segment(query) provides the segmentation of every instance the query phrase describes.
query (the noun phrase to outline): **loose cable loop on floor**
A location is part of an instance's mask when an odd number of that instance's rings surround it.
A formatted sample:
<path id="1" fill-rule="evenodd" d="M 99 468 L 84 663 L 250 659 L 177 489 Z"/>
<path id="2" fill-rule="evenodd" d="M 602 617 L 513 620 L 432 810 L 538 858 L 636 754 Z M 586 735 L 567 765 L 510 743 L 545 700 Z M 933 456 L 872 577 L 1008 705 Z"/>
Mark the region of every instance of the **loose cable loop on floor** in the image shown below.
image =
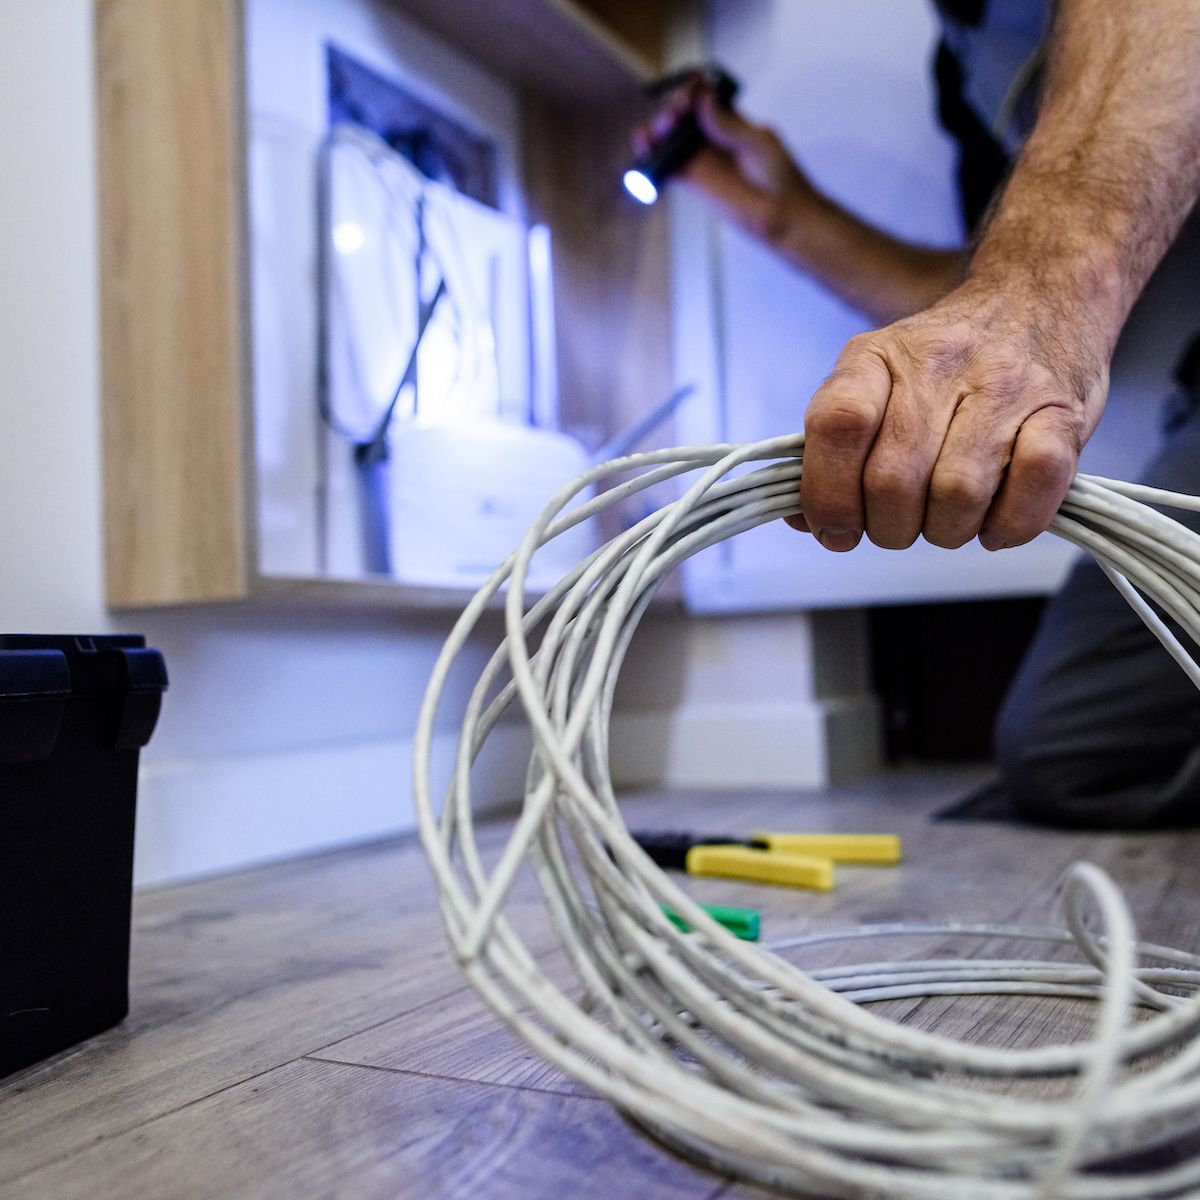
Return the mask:
<path id="1" fill-rule="evenodd" d="M 468 979 L 496 1014 L 543 1057 L 617 1106 L 675 1149 L 718 1170 L 800 1195 L 861 1200 L 1135 1200 L 1200 1195 L 1200 1151 L 1147 1167 L 1146 1153 L 1200 1130 L 1200 955 L 1136 942 L 1130 912 L 1110 878 L 1092 864 L 1076 863 L 1063 880 L 1066 930 L 980 925 L 892 926 L 807 935 L 765 946 L 738 941 L 642 852 L 623 824 L 608 770 L 610 719 L 618 674 L 639 621 L 666 577 L 688 557 L 764 523 L 798 511 L 802 434 L 746 445 L 696 446 L 631 455 L 593 468 L 557 492 L 517 549 L 468 603 L 435 665 L 415 736 L 414 786 L 419 824 L 448 938 Z M 1198 688 L 1200 671 L 1163 615 L 1200 642 L 1200 536 L 1150 505 L 1200 510 L 1200 499 L 1080 474 L 1050 530 L 1090 553 Z M 960 994 L 1067 996 L 1094 999 L 1097 1019 L 1088 1041 L 1026 1049 L 986 1047 L 902 1026 L 862 1006 L 885 998 Z M 998 959 L 880 962 L 805 971 L 792 958 L 825 940 L 899 936 L 983 936 L 1078 947 L 1082 963 Z M 517 701 L 534 735 L 524 805 L 507 843 L 489 864 L 475 839 L 470 770 L 502 714 Z M 598 549 L 527 607 L 525 588 L 531 560 L 545 542 L 648 488 L 690 475 L 681 495 Z M 431 793 L 435 721 L 450 672 L 494 598 L 504 589 L 505 636 L 477 680 L 463 715 L 452 776 L 444 798 Z M 551 981 L 505 911 L 524 872 L 533 878 L 577 983 L 568 990 Z M 979 1082 L 1058 1076 L 1074 1081 L 1067 1096 L 1051 1099 L 999 1094 Z M 685 935 L 662 913 L 665 904 L 692 928 Z M 595 495 L 592 489 L 614 475 L 620 481 Z"/>

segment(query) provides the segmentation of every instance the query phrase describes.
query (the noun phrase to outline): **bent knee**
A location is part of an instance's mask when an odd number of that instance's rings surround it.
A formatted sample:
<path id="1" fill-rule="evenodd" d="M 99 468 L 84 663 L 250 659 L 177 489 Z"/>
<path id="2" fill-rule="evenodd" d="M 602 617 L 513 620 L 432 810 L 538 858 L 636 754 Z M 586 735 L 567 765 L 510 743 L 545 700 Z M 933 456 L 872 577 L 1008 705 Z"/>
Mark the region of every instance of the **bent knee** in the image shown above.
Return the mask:
<path id="1" fill-rule="evenodd" d="M 1002 787 L 1020 814 L 1027 819 L 1042 824 L 1078 826 L 1081 822 L 1078 781 L 1072 779 L 1072 764 L 1047 754 L 1044 747 L 1039 746 L 1035 730 L 1027 722 L 1001 721 L 996 727 L 995 758 Z"/>
<path id="2" fill-rule="evenodd" d="M 1014 713 L 1006 710 L 1001 713 L 995 732 L 995 758 L 1004 790 L 1022 816 L 1036 823 L 1064 827 L 1121 830 L 1144 828 L 1161 819 L 1168 804 L 1166 783 L 1179 772 L 1179 763 L 1144 748 L 1122 745 L 1115 730 L 1111 743 L 1102 750 L 1095 744 L 1088 748 L 1072 748 L 1054 740 L 1053 729 L 1035 713 Z"/>
<path id="3" fill-rule="evenodd" d="M 994 756 L 1003 788 L 1021 814 L 1031 819 L 1058 824 L 1061 772 L 1047 769 L 1048 759 L 1044 736 L 1045 732 L 1044 715 L 1025 699 L 1010 691 L 997 717 L 994 730 Z"/>
<path id="4" fill-rule="evenodd" d="M 1050 826 L 1073 828 L 1126 828 L 1143 823 L 1134 812 L 1113 811 L 1111 802 L 1100 804 L 1101 797 L 1081 788 L 1077 763 L 1010 756 L 998 760 L 1001 786 L 1020 815 L 1029 821 Z"/>

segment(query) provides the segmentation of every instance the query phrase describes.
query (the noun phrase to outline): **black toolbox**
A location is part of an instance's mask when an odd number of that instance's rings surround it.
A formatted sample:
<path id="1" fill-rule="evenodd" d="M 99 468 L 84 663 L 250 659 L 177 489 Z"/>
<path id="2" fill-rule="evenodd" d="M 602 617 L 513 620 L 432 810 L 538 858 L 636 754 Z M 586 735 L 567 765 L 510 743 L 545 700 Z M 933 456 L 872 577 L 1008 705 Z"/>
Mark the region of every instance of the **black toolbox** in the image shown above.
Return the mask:
<path id="1" fill-rule="evenodd" d="M 70 636 L 0 635 L 0 1077 L 119 1023 L 128 1012 L 128 976 L 134 830 L 138 755 L 153 733 L 167 681 L 164 659 L 138 635 Z"/>

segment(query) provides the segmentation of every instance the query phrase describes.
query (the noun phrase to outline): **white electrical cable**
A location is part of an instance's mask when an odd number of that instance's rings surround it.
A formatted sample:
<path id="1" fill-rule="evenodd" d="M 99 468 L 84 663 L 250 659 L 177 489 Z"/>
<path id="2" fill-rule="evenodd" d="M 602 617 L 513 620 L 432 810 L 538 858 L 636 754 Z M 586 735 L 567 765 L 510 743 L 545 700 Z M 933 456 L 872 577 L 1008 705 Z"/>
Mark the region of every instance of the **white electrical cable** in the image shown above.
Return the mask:
<path id="1" fill-rule="evenodd" d="M 980 925 L 866 927 L 840 934 L 818 933 L 761 947 L 738 940 L 705 912 L 633 842 L 621 819 L 608 769 L 609 722 L 617 676 L 639 620 L 665 577 L 691 554 L 797 509 L 804 437 L 795 435 L 744 446 L 699 446 L 637 454 L 595 467 L 557 492 L 520 546 L 467 605 L 436 664 L 416 730 L 414 779 L 419 823 L 450 942 L 469 981 L 503 1021 L 541 1054 L 688 1156 L 749 1180 L 809 1196 L 888 1200 L 1134 1200 L 1200 1195 L 1200 1150 L 1151 1166 L 1128 1161 L 1200 1130 L 1200 955 L 1136 942 L 1129 912 L 1113 883 L 1095 866 L 1079 862 L 1067 873 L 1062 891 L 1068 930 Z M 1198 687 L 1200 671 L 1150 601 L 1200 641 L 1200 536 L 1147 504 L 1200 509 L 1200 499 L 1080 475 L 1050 529 L 1089 552 Z M 900 1025 L 859 1006 L 876 999 L 965 993 L 1089 997 L 1098 1005 L 1094 1036 L 1085 1042 L 1016 1050 L 976 1045 Z M 932 934 L 1074 944 L 1085 963 L 1019 960 L 876 962 L 806 972 L 785 956 L 837 938 Z M 486 864 L 474 838 L 470 769 L 500 715 L 516 699 L 535 738 L 523 809 L 498 859 Z M 696 473 L 683 495 L 596 551 L 526 610 L 525 580 L 539 545 L 656 482 Z M 439 818 L 431 791 L 431 751 L 438 708 L 450 671 L 490 602 L 505 586 L 505 636 L 475 685 L 463 717 L 453 774 Z M 504 913 L 521 869 L 531 871 L 578 983 L 578 999 L 548 978 Z M 977 1082 L 1051 1076 L 1075 1080 L 1071 1094 L 1053 1100 L 995 1094 Z M 572 500 L 613 474 L 623 481 L 572 509 Z M 665 903 L 694 930 L 684 935 L 662 914 Z"/>

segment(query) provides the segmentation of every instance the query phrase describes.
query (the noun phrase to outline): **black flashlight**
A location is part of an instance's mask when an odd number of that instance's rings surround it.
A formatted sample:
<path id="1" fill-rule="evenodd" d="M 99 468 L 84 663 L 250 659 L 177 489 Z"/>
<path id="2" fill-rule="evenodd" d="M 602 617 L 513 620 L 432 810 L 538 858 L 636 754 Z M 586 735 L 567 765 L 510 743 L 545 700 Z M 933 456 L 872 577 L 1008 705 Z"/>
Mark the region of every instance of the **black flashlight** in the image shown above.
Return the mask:
<path id="1" fill-rule="evenodd" d="M 653 204 L 657 199 L 662 184 L 685 167 L 707 141 L 694 111 L 690 110 L 681 116 L 669 133 L 647 154 L 637 159 L 625 173 L 624 184 L 628 192 L 643 204 Z M 701 81 L 712 90 L 717 106 L 729 108 L 739 89 L 739 83 L 724 69 L 713 64 L 706 67 L 689 68 L 672 74 L 651 84 L 646 90 L 649 95 L 660 96 L 694 79 Z"/>

